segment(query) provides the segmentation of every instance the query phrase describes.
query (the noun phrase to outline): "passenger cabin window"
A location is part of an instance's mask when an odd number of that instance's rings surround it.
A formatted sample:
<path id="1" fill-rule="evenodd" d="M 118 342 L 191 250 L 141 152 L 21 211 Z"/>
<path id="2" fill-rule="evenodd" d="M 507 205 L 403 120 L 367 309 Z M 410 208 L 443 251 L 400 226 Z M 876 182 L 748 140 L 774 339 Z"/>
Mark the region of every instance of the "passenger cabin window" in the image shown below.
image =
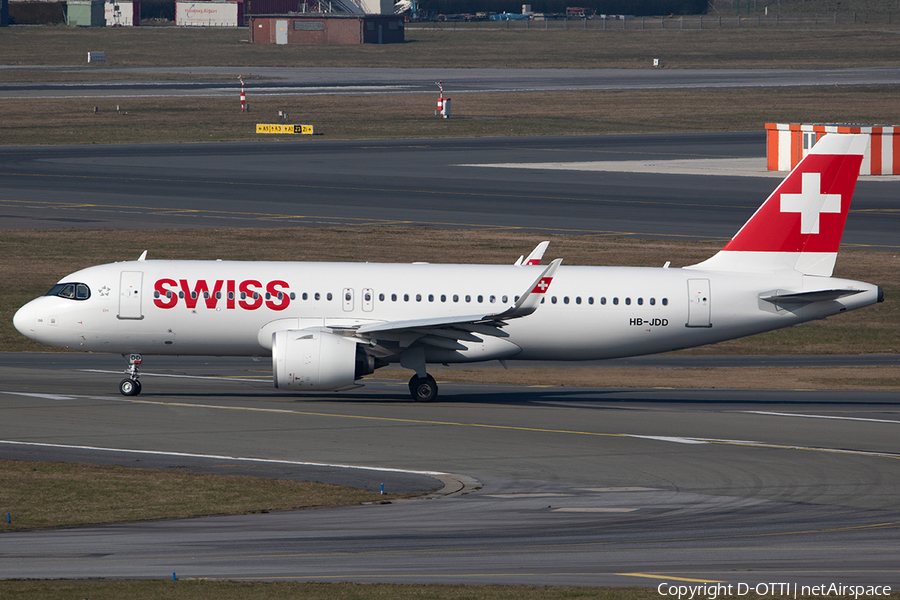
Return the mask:
<path id="1" fill-rule="evenodd" d="M 91 297 L 90 287 L 83 283 L 65 283 L 56 285 L 45 295 L 50 296 L 57 296 L 62 298 L 78 300 L 85 300 Z"/>

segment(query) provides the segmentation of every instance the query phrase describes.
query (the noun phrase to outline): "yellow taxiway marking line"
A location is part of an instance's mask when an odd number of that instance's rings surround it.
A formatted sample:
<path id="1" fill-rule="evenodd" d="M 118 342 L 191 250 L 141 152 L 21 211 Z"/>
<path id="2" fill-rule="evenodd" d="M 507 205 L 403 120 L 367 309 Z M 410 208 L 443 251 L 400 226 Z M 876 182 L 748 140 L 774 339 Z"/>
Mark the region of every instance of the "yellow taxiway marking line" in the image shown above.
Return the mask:
<path id="1" fill-rule="evenodd" d="M 284 409 L 255 408 L 249 407 L 195 404 L 122 399 L 121 401 L 141 404 L 222 410 L 281 413 L 332 418 L 354 419 L 418 424 L 451 426 L 509 430 L 570 434 L 591 436 L 614 437 L 630 437 L 626 434 L 610 433 L 514 426 L 492 424 L 426 420 L 402 418 L 313 412 Z"/>
<path id="2" fill-rule="evenodd" d="M 670 580 L 690 582 L 709 583 L 724 583 L 720 580 L 706 579 L 689 578 L 673 576 L 668 576 L 652 574 L 638 573 L 614 573 L 617 575 L 631 577 L 651 578 L 653 579 Z"/>
<path id="3" fill-rule="evenodd" d="M 857 450 L 837 448 L 814 447 L 753 441 L 672 436 L 656 436 L 628 433 L 593 432 L 589 431 L 518 426 L 469 422 L 461 422 L 331 413 L 252 407 L 155 401 L 125 398 L 107 398 L 113 401 L 147 405 L 168 406 L 214 410 L 223 410 L 296 415 L 343 419 L 350 419 L 411 424 L 477 428 L 495 430 L 518 431 L 599 437 L 642 439 L 693 445 L 701 445 L 705 444 L 786 450 L 793 450 L 885 458 L 900 459 L 900 454 L 887 452 Z M 16 392 L 1 392 L 16 395 L 32 395 Z M 69 396 L 64 399 L 77 399 L 77 396 Z"/>
<path id="4" fill-rule="evenodd" d="M 900 454 L 883 452 L 801 446 L 740 440 L 723 440 L 719 439 L 657 436 L 648 436 L 636 434 L 600 432 L 516 426 L 470 422 L 438 421 L 390 417 L 311 412 L 282 409 L 273 409 L 248 407 L 159 402 L 143 400 L 132 400 L 122 399 L 126 402 L 211 409 L 282 413 L 331 418 L 354 419 L 445 426 L 562 434 L 598 437 L 609 437 L 645 439 L 693 444 L 710 444 L 793 450 L 801 450 L 817 452 L 871 456 L 900 459 Z"/>
<path id="5" fill-rule="evenodd" d="M 701 445 L 706 444 L 786 450 L 794 450 L 885 458 L 900 459 L 900 454 L 888 452 L 855 450 L 839 448 L 815 447 L 754 441 L 676 436 L 658 436 L 630 433 L 618 433 L 503 425 L 497 424 L 430 420 L 393 417 L 343 414 L 254 407 L 155 401 L 126 398 L 109 398 L 114 401 L 148 405 L 169 406 L 215 410 L 223 410 L 296 415 L 343 419 L 351 419 L 413 424 L 476 428 L 485 429 L 573 435 L 597 437 L 607 437 L 644 439 L 693 445 Z M 76 395 L 65 399 L 76 399 Z M 10 395 L 16 392 L 2 392 Z"/>
<path id="6" fill-rule="evenodd" d="M 123 398 L 119 401 L 140 404 L 223 410 L 278 413 L 331 418 L 394 422 L 402 423 L 502 430 L 575 435 L 598 437 L 610 437 L 640 439 L 647 439 L 696 445 L 707 444 L 818 452 L 837 454 L 845 454 L 900 459 L 900 454 L 885 452 L 802 446 L 743 440 L 734 440 L 669 436 L 652 436 L 637 434 L 601 432 L 517 426 L 481 423 L 427 420 L 392 417 L 358 415 L 314 412 L 280 409 L 165 402 Z"/>

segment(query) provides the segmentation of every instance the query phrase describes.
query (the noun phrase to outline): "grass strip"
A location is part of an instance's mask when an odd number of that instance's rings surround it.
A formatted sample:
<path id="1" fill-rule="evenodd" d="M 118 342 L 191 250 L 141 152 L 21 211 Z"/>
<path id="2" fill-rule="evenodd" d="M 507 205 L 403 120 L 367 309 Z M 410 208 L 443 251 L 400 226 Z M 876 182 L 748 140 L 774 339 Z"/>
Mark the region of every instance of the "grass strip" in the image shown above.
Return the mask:
<path id="1" fill-rule="evenodd" d="M 393 95 L 254 97 L 252 85 L 246 90 L 251 112 L 240 112 L 238 85 L 233 98 L 141 98 L 129 97 L 0 99 L 4 117 L 0 122 L 0 145 L 34 145 L 250 141 L 273 142 L 283 138 L 314 143 L 319 139 L 398 139 L 535 135 L 571 135 L 689 131 L 762 131 L 766 122 L 796 123 L 805 122 L 900 123 L 900 109 L 894 88 L 885 86 L 698 90 L 453 94 L 453 116 L 449 119 L 434 118 L 436 95 L 412 94 Z M 316 136 L 256 134 L 256 123 L 280 123 L 279 111 L 288 112 L 292 123 L 314 125 Z"/>
<path id="2" fill-rule="evenodd" d="M 403 44 L 303 45 L 248 44 L 248 29 L 152 27 L 90 28 L 58 26 L 5 28 L 0 40 L 0 62 L 9 65 L 73 65 L 96 71 L 110 70 L 120 66 L 234 66 L 245 70 L 263 66 L 397 68 L 652 68 L 652 58 L 660 58 L 666 68 L 815 68 L 895 66 L 900 47 L 900 38 L 888 23 L 825 23 L 817 24 L 809 23 L 772 27 L 711 28 L 687 31 L 654 27 L 639 31 L 639 23 L 629 22 L 625 31 L 610 25 L 604 32 L 601 21 L 591 22 L 591 29 L 572 28 L 563 30 L 560 22 L 547 23 L 548 30 L 538 26 L 510 25 L 510 29 L 453 23 L 408 26 Z M 86 64 L 88 51 L 105 51 L 106 64 Z"/>
<path id="3" fill-rule="evenodd" d="M 595 600 L 658 600 L 662 597 L 657 590 L 656 584 L 700 586 L 705 581 L 690 573 L 691 579 L 683 582 L 660 574 L 657 580 L 645 578 L 640 584 L 648 587 L 617 587 L 603 588 L 560 586 L 503 586 L 367 584 L 355 583 L 299 583 L 295 582 L 257 583 L 209 581 L 120 581 L 108 580 L 86 581 L 0 581 L 0 595 L 21 600 L 69 600 L 73 598 L 89 598 L 93 600 L 119 600 L 123 598 L 140 599 L 146 598 L 172 600 L 273 600 L 301 598 L 305 600 Z M 761 595 L 751 592 L 743 595 L 717 595 L 715 600 L 761 600 L 784 598 L 789 596 Z M 878 596 L 884 600 L 899 600 L 900 593 L 893 592 L 886 596 Z M 822 596 L 798 595 L 795 600 L 819 600 Z M 849 596 L 830 595 L 832 599 L 853 598 Z M 739 576 L 732 572 L 728 576 L 731 580 Z"/>
<path id="4" fill-rule="evenodd" d="M 281 510 L 296 510 L 327 506 L 344 506 L 395 499 L 404 496 L 378 493 L 323 483 L 190 473 L 176 466 L 169 470 L 160 470 L 74 463 L 14 461 L 0 459 L 0 504 L 3 514 L 0 531 L 145 520 L 183 518 L 227 514 L 247 514 Z M 12 519 L 7 523 L 7 512 Z"/>

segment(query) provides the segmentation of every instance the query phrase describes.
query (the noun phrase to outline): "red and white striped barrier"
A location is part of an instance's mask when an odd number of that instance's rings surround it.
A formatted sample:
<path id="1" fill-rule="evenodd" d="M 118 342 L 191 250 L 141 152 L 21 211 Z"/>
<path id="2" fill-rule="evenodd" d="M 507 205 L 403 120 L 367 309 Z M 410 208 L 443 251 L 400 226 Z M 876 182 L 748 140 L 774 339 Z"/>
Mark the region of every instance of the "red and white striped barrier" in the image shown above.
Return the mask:
<path id="1" fill-rule="evenodd" d="M 888 126 L 821 124 L 796 124 L 766 123 L 767 137 L 767 169 L 771 171 L 791 171 L 821 137 L 828 133 L 859 133 L 868 134 L 869 138 L 861 166 L 861 175 L 887 175 L 900 174 L 900 127 Z"/>

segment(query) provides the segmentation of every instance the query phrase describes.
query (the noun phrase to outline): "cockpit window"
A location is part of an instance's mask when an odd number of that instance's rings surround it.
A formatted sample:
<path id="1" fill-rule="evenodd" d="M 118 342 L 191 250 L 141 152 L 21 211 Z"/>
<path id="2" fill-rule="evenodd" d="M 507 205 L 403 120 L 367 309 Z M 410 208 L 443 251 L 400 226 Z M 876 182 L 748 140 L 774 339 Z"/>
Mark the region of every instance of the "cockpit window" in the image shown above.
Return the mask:
<path id="1" fill-rule="evenodd" d="M 90 289 L 85 283 L 62 283 L 54 286 L 46 295 L 49 296 L 56 296 L 69 299 L 80 300 L 85 300 L 89 298 L 91 294 Z"/>

